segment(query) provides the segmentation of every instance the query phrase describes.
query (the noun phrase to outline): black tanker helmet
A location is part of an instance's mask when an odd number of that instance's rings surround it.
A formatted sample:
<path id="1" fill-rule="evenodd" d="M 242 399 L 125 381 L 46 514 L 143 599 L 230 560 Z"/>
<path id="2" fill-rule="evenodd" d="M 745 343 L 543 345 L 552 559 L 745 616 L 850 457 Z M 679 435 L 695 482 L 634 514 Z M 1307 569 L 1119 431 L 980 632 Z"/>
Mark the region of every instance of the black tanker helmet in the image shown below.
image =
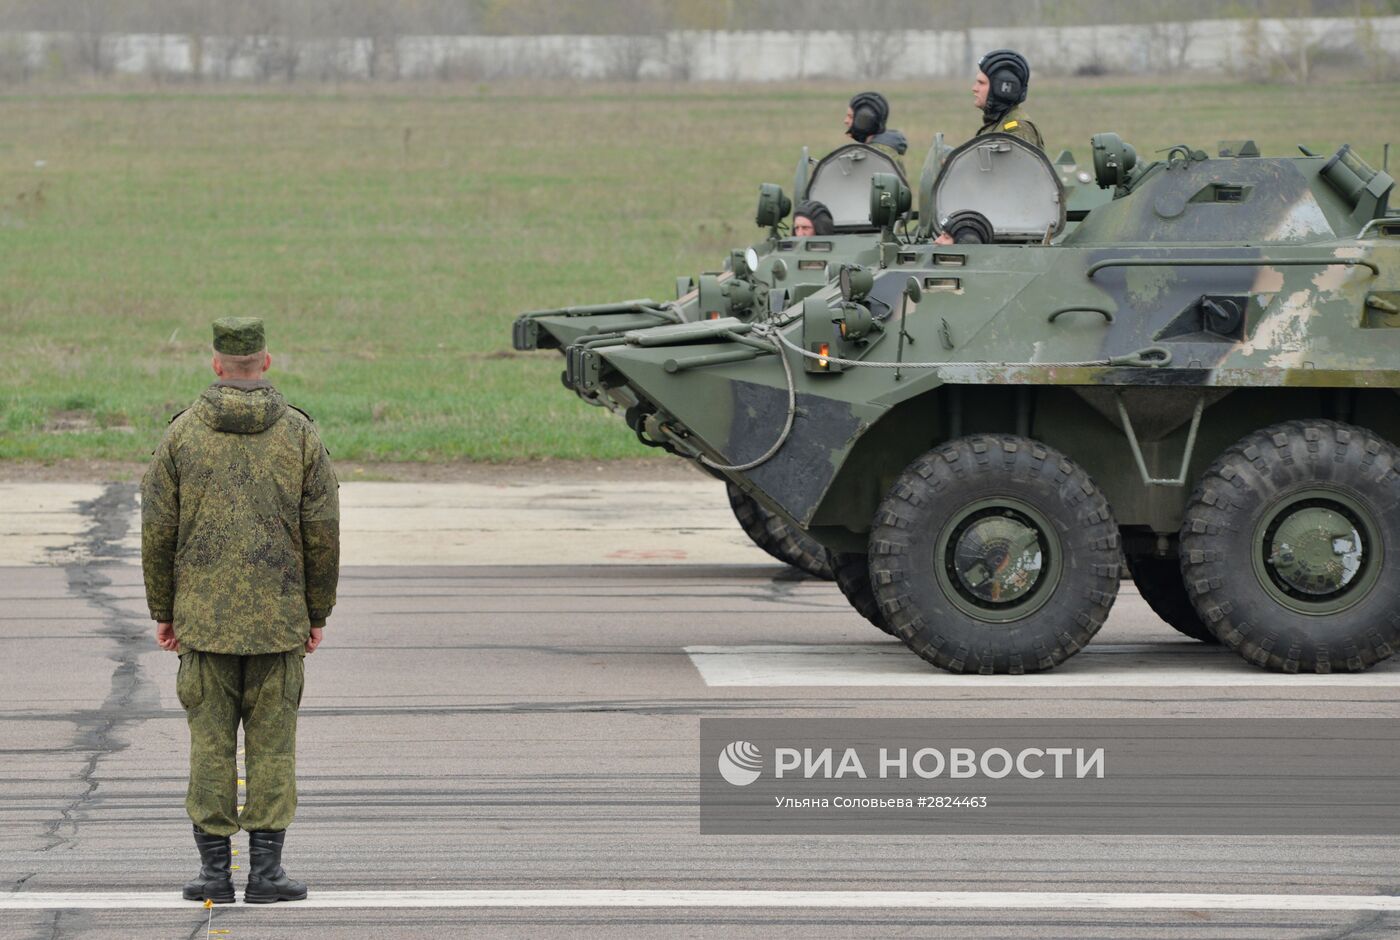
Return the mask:
<path id="1" fill-rule="evenodd" d="M 798 216 L 807 218 L 812 222 L 815 235 L 832 235 L 834 230 L 834 219 L 828 207 L 822 201 L 808 200 L 800 203 L 796 208 L 793 215 L 794 222 Z"/>
<path id="2" fill-rule="evenodd" d="M 878 92 L 861 92 L 851 98 L 849 104 L 853 117 L 850 132 L 851 137 L 858 142 L 864 143 L 868 138 L 884 132 L 891 108 L 886 98 Z"/>
<path id="3" fill-rule="evenodd" d="M 997 118 L 1026 99 L 1030 75 L 1030 65 L 1023 56 L 1011 49 L 997 49 L 985 54 L 979 62 L 978 68 L 989 80 L 989 91 L 983 111 L 990 118 Z"/>

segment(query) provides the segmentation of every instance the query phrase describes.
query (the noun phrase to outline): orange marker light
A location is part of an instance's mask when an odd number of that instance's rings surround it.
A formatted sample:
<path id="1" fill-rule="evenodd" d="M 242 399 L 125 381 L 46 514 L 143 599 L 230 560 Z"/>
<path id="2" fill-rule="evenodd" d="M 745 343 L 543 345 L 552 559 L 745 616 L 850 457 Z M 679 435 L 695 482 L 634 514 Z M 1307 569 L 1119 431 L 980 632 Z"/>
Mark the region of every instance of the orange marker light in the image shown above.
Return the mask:
<path id="1" fill-rule="evenodd" d="M 818 353 L 823 358 L 819 358 L 818 363 L 821 368 L 827 368 L 829 365 L 828 359 L 830 347 L 828 343 L 823 343 L 819 345 Z"/>

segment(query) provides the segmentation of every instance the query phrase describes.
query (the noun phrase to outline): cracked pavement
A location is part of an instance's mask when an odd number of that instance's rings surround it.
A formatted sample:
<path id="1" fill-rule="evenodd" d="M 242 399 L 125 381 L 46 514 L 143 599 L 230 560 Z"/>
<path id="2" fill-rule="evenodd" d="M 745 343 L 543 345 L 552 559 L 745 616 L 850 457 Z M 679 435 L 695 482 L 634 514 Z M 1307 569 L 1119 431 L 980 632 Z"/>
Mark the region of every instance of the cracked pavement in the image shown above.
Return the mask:
<path id="1" fill-rule="evenodd" d="M 743 542 L 715 485 L 648 489 L 638 507 L 622 491 L 553 480 L 532 499 L 528 485 L 454 489 L 452 485 L 346 484 L 349 544 L 340 600 L 322 649 L 309 660 L 299 748 L 302 805 L 288 841 L 287 866 L 317 891 L 410 888 L 595 888 L 1135 891 L 1396 894 L 1400 838 L 1170 837 L 700 837 L 694 807 L 698 719 L 705 716 L 1112 715 L 1315 715 L 1394 721 L 1400 708 L 1387 685 L 1290 688 L 1273 685 L 1201 688 L 1116 685 L 1046 688 L 881 685 L 708 686 L 683 648 L 695 645 L 886 643 L 827 584 L 792 575 Z M 187 730 L 174 693 L 175 658 L 156 649 L 142 594 L 134 485 L 0 488 L 0 880 L 6 891 L 177 891 L 195 861 L 183 805 Z M 1400 933 L 1395 913 L 1354 912 L 558 909 L 263 910 L 239 905 L 215 909 L 214 926 L 232 940 L 334 931 L 337 937 L 410 937 L 465 930 L 479 936 L 801 936 L 1382 938 Z M 0 938 L 201 936 L 206 914 L 193 909 L 6 912 Z M 1098 643 L 1180 644 L 1126 586 Z M 686 560 L 651 563 L 658 543 Z"/>

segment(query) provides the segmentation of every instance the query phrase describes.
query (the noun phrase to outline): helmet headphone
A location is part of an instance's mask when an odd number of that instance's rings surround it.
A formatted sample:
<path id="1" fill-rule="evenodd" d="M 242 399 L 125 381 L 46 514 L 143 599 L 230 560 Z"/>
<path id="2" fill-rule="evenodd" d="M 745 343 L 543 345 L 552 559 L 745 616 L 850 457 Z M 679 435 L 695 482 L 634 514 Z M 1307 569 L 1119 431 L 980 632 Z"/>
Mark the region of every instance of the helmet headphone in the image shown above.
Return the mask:
<path id="1" fill-rule="evenodd" d="M 862 105 L 854 109 L 851 127 L 851 136 L 859 142 L 864 142 L 871 136 L 880 132 L 880 123 L 879 116 L 875 109 L 867 105 Z"/>
<path id="2" fill-rule="evenodd" d="M 994 95 L 998 98 L 1006 101 L 1015 102 L 1022 100 L 1022 83 L 1018 76 L 1008 69 L 999 69 L 989 76 L 989 81 Z"/>
<path id="3" fill-rule="evenodd" d="M 879 92 L 862 92 L 852 97 L 849 103 L 852 115 L 852 119 L 849 131 L 852 138 L 858 142 L 865 143 L 868 138 L 883 132 L 889 113 L 889 103 Z"/>

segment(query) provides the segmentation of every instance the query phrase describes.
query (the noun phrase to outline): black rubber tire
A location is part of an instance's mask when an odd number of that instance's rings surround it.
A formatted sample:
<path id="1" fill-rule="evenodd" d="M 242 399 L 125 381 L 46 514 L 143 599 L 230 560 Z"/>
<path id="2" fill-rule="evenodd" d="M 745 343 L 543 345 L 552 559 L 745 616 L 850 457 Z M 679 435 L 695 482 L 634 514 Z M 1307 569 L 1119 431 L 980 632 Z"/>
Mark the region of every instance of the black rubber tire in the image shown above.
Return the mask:
<path id="1" fill-rule="evenodd" d="M 1400 645 L 1400 450 L 1368 430 L 1332 421 L 1317 419 L 1282 423 L 1248 435 L 1226 451 L 1203 475 L 1188 504 L 1181 532 L 1181 558 L 1186 587 L 1196 610 L 1224 644 L 1262 668 L 1288 672 L 1360 671 L 1390 656 Z M 1265 588 L 1255 564 L 1255 534 L 1262 521 L 1291 494 L 1317 487 L 1332 490 L 1361 505 L 1374 521 L 1382 555 L 1376 579 L 1349 609 L 1325 615 L 1308 614 L 1288 607 Z"/>
<path id="2" fill-rule="evenodd" d="M 936 666 L 955 673 L 1015 674 L 1052 669 L 1086 645 L 1106 620 L 1117 594 L 1121 573 L 1120 534 L 1106 499 L 1082 469 L 1053 449 L 1037 441 L 1010 435 L 973 435 L 944 444 L 912 463 L 894 483 L 876 514 L 870 544 L 870 574 L 881 611 L 910 649 Z M 970 505 L 1011 498 L 1041 514 L 1058 545 L 1058 579 L 1044 585 L 1039 607 L 1009 622 L 995 624 L 963 612 L 935 572 L 937 543 L 944 530 Z"/>
<path id="3" fill-rule="evenodd" d="M 1132 555 L 1127 558 L 1128 567 L 1135 585 L 1143 599 L 1157 616 L 1183 635 L 1208 644 L 1218 644 L 1219 640 L 1198 614 L 1187 592 L 1178 558 L 1160 558 L 1150 555 Z"/>
<path id="4" fill-rule="evenodd" d="M 776 559 L 823 580 L 833 580 L 834 575 L 828 563 L 826 548 L 761 505 L 731 482 L 725 481 L 730 504 L 736 519 L 743 530 L 755 544 Z"/>
<path id="5" fill-rule="evenodd" d="M 838 587 L 854 609 L 863 617 L 883 632 L 892 636 L 897 635 L 881 613 L 872 589 L 869 571 L 868 554 L 840 553 L 828 551 L 828 560 Z"/>

